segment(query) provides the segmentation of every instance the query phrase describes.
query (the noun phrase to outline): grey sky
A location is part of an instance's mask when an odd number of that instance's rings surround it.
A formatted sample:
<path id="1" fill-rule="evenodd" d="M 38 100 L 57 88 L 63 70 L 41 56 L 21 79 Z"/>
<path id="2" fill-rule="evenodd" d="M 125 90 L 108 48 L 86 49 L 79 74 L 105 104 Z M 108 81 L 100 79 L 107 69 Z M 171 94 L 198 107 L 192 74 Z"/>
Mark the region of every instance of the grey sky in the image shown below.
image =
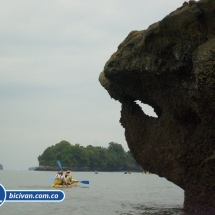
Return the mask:
<path id="1" fill-rule="evenodd" d="M 38 166 L 37 158 L 49 146 L 56 144 L 62 140 L 66 140 L 73 144 L 78 143 L 84 146 L 90 145 L 108 147 L 108 143 L 113 141 L 122 145 L 127 152 L 128 149 L 124 136 L 124 130 L 119 123 L 120 115 L 120 104 L 111 98 L 98 81 L 98 77 L 108 59 L 116 51 L 118 46 L 132 30 L 144 30 L 150 25 L 160 20 L 177 8 L 181 6 L 184 0 L 110 0 L 106 1 L 96 0 L 0 0 L 0 136 L 0 164 L 3 164 L 4 169 L 27 169 L 32 166 Z M 148 114 L 154 114 L 147 107 Z"/>

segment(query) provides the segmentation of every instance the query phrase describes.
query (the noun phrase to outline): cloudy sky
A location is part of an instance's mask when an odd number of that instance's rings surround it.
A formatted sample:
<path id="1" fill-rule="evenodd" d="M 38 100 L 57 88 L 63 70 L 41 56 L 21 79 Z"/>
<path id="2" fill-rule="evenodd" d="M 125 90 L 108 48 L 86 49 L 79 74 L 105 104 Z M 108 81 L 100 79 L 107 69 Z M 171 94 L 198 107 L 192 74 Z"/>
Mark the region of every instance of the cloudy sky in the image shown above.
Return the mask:
<path id="1" fill-rule="evenodd" d="M 171 12 L 182 5 L 185 0 L 106 0 L 0 0 L 0 162 L 6 170 L 27 169 L 32 166 L 38 166 L 38 157 L 48 147 L 65 140 L 73 144 L 78 143 L 83 146 L 90 145 L 108 147 L 109 142 L 120 143 L 127 152 L 128 148 L 124 136 L 124 130 L 119 123 L 120 115 L 120 104 L 111 98 L 98 81 L 99 74 L 110 57 L 116 50 L 118 46 L 132 30 L 140 30 L 147 29 L 149 25 L 162 19 Z M 154 115 L 153 111 L 147 107 L 143 109 L 150 115 Z"/>

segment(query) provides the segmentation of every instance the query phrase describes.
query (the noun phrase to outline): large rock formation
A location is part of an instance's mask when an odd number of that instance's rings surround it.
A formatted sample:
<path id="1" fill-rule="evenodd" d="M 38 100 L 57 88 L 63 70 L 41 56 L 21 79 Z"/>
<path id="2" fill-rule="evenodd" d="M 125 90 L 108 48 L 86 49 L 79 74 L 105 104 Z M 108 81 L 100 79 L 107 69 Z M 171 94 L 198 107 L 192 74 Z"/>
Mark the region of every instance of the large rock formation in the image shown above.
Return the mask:
<path id="1" fill-rule="evenodd" d="M 184 4 L 159 22 L 152 25 L 146 30 L 138 31 L 132 31 L 121 44 L 105 65 L 104 70 L 100 75 L 99 80 L 102 86 L 107 90 L 111 97 L 119 101 L 122 105 L 120 122 L 125 129 L 125 136 L 129 148 L 138 163 L 145 169 L 167 179 L 185 190 L 184 208 L 190 211 L 195 211 L 203 213 L 215 214 L 215 89 L 215 0 L 199 1 L 200 2 L 191 1 Z M 135 101 L 138 100 L 153 107 L 158 117 L 154 118 L 146 115 Z"/>

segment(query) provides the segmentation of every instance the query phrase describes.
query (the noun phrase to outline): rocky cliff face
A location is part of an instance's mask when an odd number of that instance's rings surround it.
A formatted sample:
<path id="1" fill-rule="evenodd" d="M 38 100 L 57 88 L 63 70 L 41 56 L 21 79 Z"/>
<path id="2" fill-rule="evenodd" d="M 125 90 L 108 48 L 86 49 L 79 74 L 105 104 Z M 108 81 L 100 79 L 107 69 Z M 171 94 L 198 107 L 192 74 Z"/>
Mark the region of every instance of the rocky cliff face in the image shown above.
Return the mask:
<path id="1" fill-rule="evenodd" d="M 138 31 L 132 31 L 119 46 L 117 52 L 113 54 L 106 64 L 99 78 L 101 85 L 107 90 L 111 97 L 119 101 L 122 105 L 120 122 L 125 129 L 125 135 L 128 147 L 139 164 L 145 169 L 169 180 L 184 189 L 185 193 L 184 208 L 190 211 L 204 213 L 215 214 L 215 114 L 215 0 L 199 1 L 200 2 L 191 1 L 184 4 L 159 22 L 152 25 L 146 30 Z M 153 107 L 158 117 L 154 118 L 146 115 L 135 101 L 139 101 Z"/>

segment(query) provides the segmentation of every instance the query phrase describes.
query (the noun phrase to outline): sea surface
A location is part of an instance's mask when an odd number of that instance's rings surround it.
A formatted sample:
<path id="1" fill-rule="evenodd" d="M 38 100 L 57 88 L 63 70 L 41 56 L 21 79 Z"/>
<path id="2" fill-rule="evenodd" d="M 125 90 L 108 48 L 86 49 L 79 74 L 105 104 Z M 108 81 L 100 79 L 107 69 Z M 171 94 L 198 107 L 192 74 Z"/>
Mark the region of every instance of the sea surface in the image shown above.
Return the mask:
<path id="1" fill-rule="evenodd" d="M 132 174 L 124 174 L 124 172 L 99 172 L 96 174 L 93 172 L 73 172 L 72 175 L 73 178 L 80 181 L 85 180 L 89 180 L 90 184 L 84 184 L 79 182 L 76 186 L 69 188 L 61 188 L 65 194 L 65 199 L 60 202 L 5 202 L 0 208 L 0 215 L 150 215 L 154 214 L 161 215 L 190 215 L 190 213 L 185 212 L 183 209 L 184 191 L 182 189 L 165 179 L 153 174 L 145 174 L 132 172 Z M 0 173 L 0 184 L 2 184 L 6 190 L 54 190 L 51 186 L 52 183 L 49 179 L 54 177 L 56 172 L 44 171 L 40 171 L 16 170 L 12 171 L 8 170 L 2 170 Z"/>

